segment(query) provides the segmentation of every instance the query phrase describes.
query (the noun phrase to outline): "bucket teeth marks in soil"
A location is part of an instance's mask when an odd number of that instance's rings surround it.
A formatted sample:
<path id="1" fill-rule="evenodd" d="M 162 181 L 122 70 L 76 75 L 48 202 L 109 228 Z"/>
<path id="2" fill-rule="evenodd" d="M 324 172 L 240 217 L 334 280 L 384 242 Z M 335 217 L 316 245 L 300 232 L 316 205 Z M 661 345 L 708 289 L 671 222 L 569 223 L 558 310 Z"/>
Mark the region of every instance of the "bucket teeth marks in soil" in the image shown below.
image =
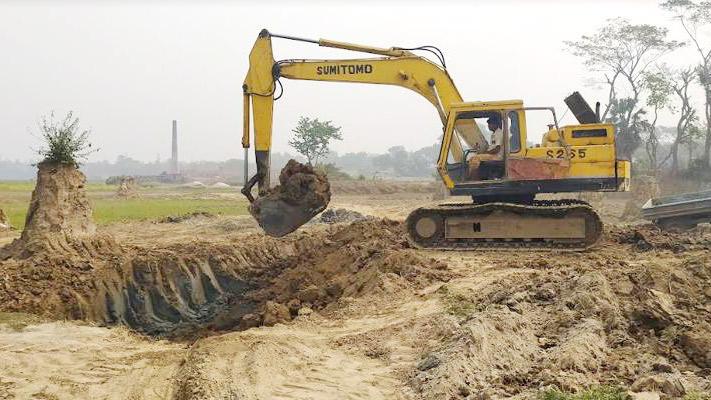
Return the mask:
<path id="1" fill-rule="evenodd" d="M 402 384 L 393 375 L 385 364 L 379 361 L 346 353 L 329 345 L 329 339 L 334 333 L 328 328 L 322 328 L 307 324 L 292 326 L 281 325 L 262 330 L 226 334 L 203 339 L 193 347 L 176 376 L 175 391 L 177 399 L 203 399 L 226 398 L 233 394 L 240 398 L 271 399 L 404 399 L 400 394 Z M 339 329 L 348 331 L 357 328 L 355 323 Z"/>
<path id="2" fill-rule="evenodd" d="M 366 293 L 393 290 L 404 285 L 419 288 L 434 281 L 448 280 L 450 275 L 444 263 L 424 257 L 406 248 L 401 223 L 385 220 L 367 220 L 343 226 L 325 226 L 312 232 L 301 232 L 282 240 L 258 235 L 227 241 L 174 244 L 161 248 L 118 245 L 107 239 L 111 245 L 102 247 L 104 242 L 96 241 L 99 257 L 91 256 L 88 252 L 58 251 L 49 256 L 38 252 L 25 259 L 11 259 L 3 265 L 5 272 L 15 276 L 13 290 L 0 294 L 12 299 L 10 311 L 42 311 L 71 318 L 84 318 L 107 324 L 123 324 L 146 334 L 177 336 L 208 330 L 238 329 L 244 315 L 259 323 L 264 320 L 265 305 L 272 301 L 283 307 L 290 303 L 295 316 L 300 308 L 320 310 L 343 296 L 358 296 Z M 55 300 L 45 305 L 34 302 L 38 293 Z"/>
<path id="3" fill-rule="evenodd" d="M 172 391 L 171 378 L 182 356 L 184 346 L 163 341 L 148 341 L 122 328 L 108 330 L 103 328 L 77 325 L 63 322 L 53 322 L 29 326 L 18 330 L 0 324 L 0 377 L 0 395 L 6 390 L 6 398 L 27 399 L 31 398 L 74 399 L 91 399 L 95 398 L 118 399 L 130 398 L 143 399 L 153 399 L 170 398 Z M 42 393 L 45 397 L 40 397 L 37 393 Z"/>

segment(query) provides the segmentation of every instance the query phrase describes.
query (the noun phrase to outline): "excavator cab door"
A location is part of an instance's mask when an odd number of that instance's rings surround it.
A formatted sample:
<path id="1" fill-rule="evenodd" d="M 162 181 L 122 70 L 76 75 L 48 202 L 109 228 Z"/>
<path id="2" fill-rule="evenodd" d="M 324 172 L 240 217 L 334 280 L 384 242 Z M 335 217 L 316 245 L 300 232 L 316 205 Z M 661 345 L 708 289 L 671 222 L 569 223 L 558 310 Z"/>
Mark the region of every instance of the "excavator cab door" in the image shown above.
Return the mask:
<path id="1" fill-rule="evenodd" d="M 507 178 L 507 158 L 511 156 L 523 156 L 525 150 L 522 145 L 525 141 L 525 114 L 523 110 L 508 110 L 504 108 L 484 105 L 467 109 L 457 110 L 451 114 L 445 136 L 445 140 L 449 139 L 449 143 L 443 141 L 443 147 L 449 144 L 446 162 L 442 164 L 440 158 L 440 171 L 446 171 L 445 175 L 455 184 L 465 183 L 470 184 L 482 181 L 503 180 Z M 488 132 L 482 142 L 473 144 L 465 140 L 458 133 L 457 127 L 463 125 L 474 126 L 481 132 Z M 460 156 L 456 152 L 457 148 L 462 150 Z M 445 183 L 448 179 L 443 176 Z"/>

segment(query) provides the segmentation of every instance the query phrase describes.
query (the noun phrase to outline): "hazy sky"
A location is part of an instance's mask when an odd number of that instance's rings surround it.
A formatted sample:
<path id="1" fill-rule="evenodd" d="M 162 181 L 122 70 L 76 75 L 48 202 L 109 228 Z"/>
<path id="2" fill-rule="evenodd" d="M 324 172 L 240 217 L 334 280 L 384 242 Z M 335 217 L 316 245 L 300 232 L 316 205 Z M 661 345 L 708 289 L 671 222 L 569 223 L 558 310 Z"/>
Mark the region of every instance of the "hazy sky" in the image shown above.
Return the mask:
<path id="1" fill-rule="evenodd" d="M 560 117 L 566 109 L 562 99 L 577 88 L 593 103 L 606 95 L 584 85 L 591 76 L 578 59 L 564 52 L 562 40 L 573 40 L 600 27 L 607 18 L 626 17 L 636 23 L 651 23 L 669 26 L 674 38 L 685 39 L 674 20 L 653 1 L 400 1 L 248 2 L 98 2 L 0 1 L 0 159 L 32 160 L 39 141 L 28 132 L 37 132 L 38 117 L 53 110 L 60 115 L 73 109 L 84 127 L 92 129 L 92 141 L 101 149 L 91 160 L 112 160 L 121 154 L 144 160 L 169 157 L 171 120 L 179 120 L 181 160 L 220 160 L 242 157 L 241 138 L 242 99 L 241 86 L 247 69 L 248 53 L 258 32 L 264 27 L 273 32 L 310 38 L 324 38 L 384 47 L 434 44 L 445 52 L 448 69 L 466 101 L 523 99 L 527 105 L 554 105 Z M 431 144 L 442 132 L 435 108 L 410 90 L 388 86 L 282 80 L 286 94 L 275 104 L 274 151 L 292 151 L 286 142 L 300 115 L 330 120 L 343 127 L 343 140 L 332 147 L 340 153 L 351 151 L 385 152 L 391 146 L 402 145 L 411 150 Z M 275 58 L 349 58 L 369 55 L 323 48 L 310 44 L 274 39 Z M 669 59 L 674 63 L 695 63 L 694 54 L 683 50 Z M 529 136 L 539 137 L 545 125 L 529 123 Z M 570 112 L 563 122 L 573 122 Z"/>

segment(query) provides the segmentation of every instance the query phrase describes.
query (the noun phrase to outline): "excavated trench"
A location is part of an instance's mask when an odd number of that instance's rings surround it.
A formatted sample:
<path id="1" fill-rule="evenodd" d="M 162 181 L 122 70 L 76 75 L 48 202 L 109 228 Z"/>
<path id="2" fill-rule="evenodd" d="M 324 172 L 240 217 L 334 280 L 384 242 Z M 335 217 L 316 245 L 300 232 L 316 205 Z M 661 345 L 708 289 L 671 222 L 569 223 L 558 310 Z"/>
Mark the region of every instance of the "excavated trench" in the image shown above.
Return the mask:
<path id="1" fill-rule="evenodd" d="M 193 244 L 193 249 L 175 249 L 160 251 L 156 254 L 136 255 L 120 262 L 97 282 L 95 292 L 81 307 L 85 318 L 109 325 L 123 324 L 145 334 L 163 336 L 179 336 L 202 330 L 219 330 L 239 328 L 242 318 L 248 314 L 258 314 L 264 302 L 256 293 L 270 285 L 270 281 L 284 269 L 292 265 L 298 245 L 294 243 L 278 243 L 266 241 L 255 247 L 215 245 L 207 243 Z"/>
<path id="2" fill-rule="evenodd" d="M 256 287 L 246 281 L 213 269 L 209 262 L 205 260 L 189 265 L 182 260 L 177 262 L 169 261 L 164 264 L 160 264 L 154 269 L 145 269 L 140 265 L 135 267 L 130 280 L 119 282 L 114 281 L 102 282 L 100 293 L 94 303 L 99 308 L 98 316 L 105 324 L 115 324 L 120 323 L 147 334 L 162 335 L 190 331 L 202 326 L 208 326 L 225 329 L 236 326 L 244 315 L 255 311 L 257 303 L 245 298 L 245 294 Z M 225 270 L 231 266 L 225 265 Z"/>
<path id="3" fill-rule="evenodd" d="M 395 287 L 422 287 L 433 281 L 449 279 L 446 265 L 410 250 L 401 223 L 371 219 L 344 225 L 337 225 L 302 231 L 281 239 L 257 235 L 211 241 L 198 241 L 160 246 L 123 245 L 106 236 L 77 241 L 61 238 L 40 241 L 41 247 L 34 247 L 27 243 L 11 246 L 23 250 L 2 257 L 0 283 L 6 289 L 0 292 L 0 311 L 20 311 L 57 318 L 82 319 L 105 325 L 122 324 L 145 334 L 163 337 L 185 337 L 210 331 L 232 330 L 272 324 L 289 320 L 300 312 L 320 309 L 344 296 L 354 297 L 383 290 L 391 283 Z"/>
<path id="4" fill-rule="evenodd" d="M 347 225 L 323 226 L 298 232 L 280 239 L 257 235 L 152 246 L 119 244 L 110 237 L 98 236 L 78 240 L 62 237 L 17 243 L 0 250 L 0 311 L 25 312 L 55 318 L 82 319 L 105 325 L 122 324 L 145 334 L 163 337 L 188 337 L 211 331 L 243 329 L 286 321 L 299 314 L 321 309 L 345 296 L 355 297 L 393 288 L 421 288 L 435 281 L 448 280 L 451 274 L 445 264 L 409 249 L 401 223 L 388 220 L 367 219 Z"/>

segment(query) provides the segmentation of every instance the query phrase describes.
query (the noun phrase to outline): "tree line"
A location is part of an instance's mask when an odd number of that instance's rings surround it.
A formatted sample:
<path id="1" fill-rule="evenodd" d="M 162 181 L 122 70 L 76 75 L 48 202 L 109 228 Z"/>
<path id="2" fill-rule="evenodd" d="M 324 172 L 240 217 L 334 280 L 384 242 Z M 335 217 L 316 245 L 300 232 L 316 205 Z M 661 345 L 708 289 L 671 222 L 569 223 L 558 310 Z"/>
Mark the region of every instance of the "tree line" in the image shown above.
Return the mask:
<path id="1" fill-rule="evenodd" d="M 683 174 L 711 178 L 708 171 L 711 157 L 711 38 L 702 35 L 703 29 L 711 27 L 711 2 L 684 0 L 666 0 L 659 4 L 682 27 L 685 37 L 670 38 L 668 28 L 647 24 L 634 24 L 624 18 L 611 19 L 593 34 L 584 35 L 577 40 L 564 42 L 568 51 L 582 59 L 595 75 L 596 81 L 606 89 L 608 99 L 601 113 L 601 120 L 613 122 L 616 126 L 618 156 L 629 159 L 642 152 L 649 173 L 657 175 L 664 171 L 673 176 Z M 690 64 L 670 67 L 665 60 L 683 47 L 690 47 L 697 56 Z M 662 112 L 670 112 L 676 118 L 676 126 L 668 130 L 657 125 Z M 686 171 L 681 171 L 680 154 L 685 148 L 690 156 Z M 695 99 L 692 95 L 696 87 L 702 90 L 703 99 Z M 701 147 L 700 157 L 692 160 L 694 149 Z M 697 109 L 695 103 L 703 103 L 703 109 Z"/>

